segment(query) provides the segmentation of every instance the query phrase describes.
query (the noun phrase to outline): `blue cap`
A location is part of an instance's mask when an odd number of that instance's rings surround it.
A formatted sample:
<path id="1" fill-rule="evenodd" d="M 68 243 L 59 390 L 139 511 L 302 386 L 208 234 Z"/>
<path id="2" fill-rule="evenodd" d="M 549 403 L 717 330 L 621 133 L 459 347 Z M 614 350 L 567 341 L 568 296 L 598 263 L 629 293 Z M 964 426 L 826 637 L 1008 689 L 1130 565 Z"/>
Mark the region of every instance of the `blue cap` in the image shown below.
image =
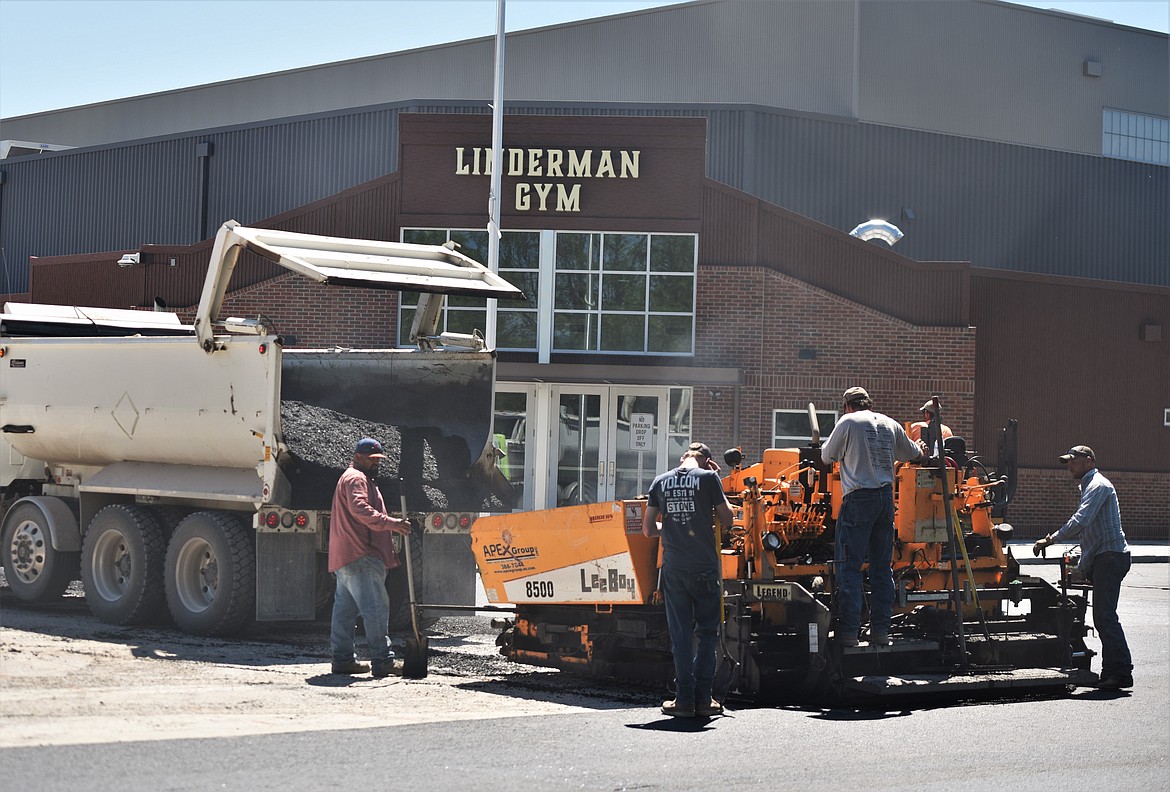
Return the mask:
<path id="1" fill-rule="evenodd" d="M 374 458 L 386 458 L 383 448 L 380 442 L 372 438 L 367 438 L 360 439 L 355 448 L 355 454 L 365 455 Z"/>

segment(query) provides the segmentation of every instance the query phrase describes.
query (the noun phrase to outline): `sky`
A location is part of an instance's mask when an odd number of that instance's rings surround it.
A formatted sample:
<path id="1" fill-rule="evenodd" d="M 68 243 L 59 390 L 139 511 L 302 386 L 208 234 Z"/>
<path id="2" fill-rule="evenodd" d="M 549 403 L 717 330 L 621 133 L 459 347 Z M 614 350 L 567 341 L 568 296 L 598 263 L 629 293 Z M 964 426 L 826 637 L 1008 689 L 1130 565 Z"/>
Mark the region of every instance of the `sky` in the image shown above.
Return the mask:
<path id="1" fill-rule="evenodd" d="M 355 58 L 495 35 L 497 23 L 497 0 L 0 0 L 0 27 L 4 32 L 0 56 L 0 119 Z M 505 0 L 505 27 L 509 32 L 674 4 L 678 0 Z M 1044 0 L 1018 3 L 1106 19 L 1121 24 L 1163 32 L 1170 30 L 1170 0 Z"/>

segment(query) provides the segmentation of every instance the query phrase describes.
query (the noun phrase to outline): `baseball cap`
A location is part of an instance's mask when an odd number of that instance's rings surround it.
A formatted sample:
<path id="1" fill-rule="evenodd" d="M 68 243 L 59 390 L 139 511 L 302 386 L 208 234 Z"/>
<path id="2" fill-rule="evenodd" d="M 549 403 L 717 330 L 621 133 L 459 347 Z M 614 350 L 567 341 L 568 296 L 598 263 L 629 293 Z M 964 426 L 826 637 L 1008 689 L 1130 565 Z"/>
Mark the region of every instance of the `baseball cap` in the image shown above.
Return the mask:
<path id="1" fill-rule="evenodd" d="M 355 454 L 359 454 L 374 458 L 386 458 L 381 442 L 369 437 L 359 440 L 355 448 Z"/>
<path id="2" fill-rule="evenodd" d="M 935 415 L 935 409 L 933 404 L 933 400 L 929 400 L 925 403 L 924 403 L 920 409 L 920 411 L 924 411 Z"/>
<path id="3" fill-rule="evenodd" d="M 712 453 L 710 449 L 706 444 L 699 442 L 693 442 L 688 447 L 687 451 L 695 451 L 699 453 L 704 457 L 708 459 L 712 458 Z"/>
<path id="4" fill-rule="evenodd" d="M 843 395 L 843 402 L 848 403 L 869 399 L 870 397 L 867 391 L 863 388 L 855 386 L 846 390 Z"/>
<path id="5" fill-rule="evenodd" d="M 1071 461 L 1074 457 L 1079 456 L 1088 458 L 1095 461 L 1095 454 L 1090 447 L 1083 445 L 1078 445 L 1071 447 L 1067 453 L 1059 457 L 1060 461 L 1066 464 Z"/>

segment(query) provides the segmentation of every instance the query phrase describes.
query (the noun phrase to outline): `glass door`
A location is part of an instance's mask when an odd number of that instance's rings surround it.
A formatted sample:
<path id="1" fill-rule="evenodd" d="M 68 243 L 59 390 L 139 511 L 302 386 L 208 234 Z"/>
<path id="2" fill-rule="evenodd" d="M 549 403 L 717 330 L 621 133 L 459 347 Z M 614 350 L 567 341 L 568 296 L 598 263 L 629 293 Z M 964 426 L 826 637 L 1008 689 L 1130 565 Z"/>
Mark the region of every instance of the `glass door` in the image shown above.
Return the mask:
<path id="1" fill-rule="evenodd" d="M 605 460 L 608 454 L 609 433 L 600 429 L 608 419 L 608 388 L 604 386 L 565 386 L 552 388 L 552 406 L 550 428 L 551 467 L 556 473 L 549 477 L 547 502 L 551 505 L 563 506 L 593 503 L 608 499 L 604 477 L 606 470 Z"/>
<path id="2" fill-rule="evenodd" d="M 610 421 L 608 425 L 610 434 L 609 451 L 605 471 L 606 500 L 630 499 L 646 494 L 655 476 L 669 465 L 666 456 L 666 433 L 662 419 L 665 390 L 660 388 L 642 388 L 627 386 L 611 386 L 609 390 Z"/>
<path id="3" fill-rule="evenodd" d="M 668 453 L 678 445 L 671 434 L 671 421 L 665 420 L 670 401 L 670 389 L 619 385 L 585 386 L 564 385 L 551 388 L 551 467 L 556 471 L 549 478 L 546 503 L 561 506 L 640 497 L 646 493 L 653 478 L 672 463 Z"/>
<path id="4" fill-rule="evenodd" d="M 511 484 L 517 495 L 515 502 L 516 511 L 532 509 L 532 495 L 533 461 L 536 455 L 531 452 L 532 423 L 529 407 L 529 393 L 527 388 L 520 386 L 497 384 L 493 419 L 494 443 L 497 450 L 497 466 Z"/>

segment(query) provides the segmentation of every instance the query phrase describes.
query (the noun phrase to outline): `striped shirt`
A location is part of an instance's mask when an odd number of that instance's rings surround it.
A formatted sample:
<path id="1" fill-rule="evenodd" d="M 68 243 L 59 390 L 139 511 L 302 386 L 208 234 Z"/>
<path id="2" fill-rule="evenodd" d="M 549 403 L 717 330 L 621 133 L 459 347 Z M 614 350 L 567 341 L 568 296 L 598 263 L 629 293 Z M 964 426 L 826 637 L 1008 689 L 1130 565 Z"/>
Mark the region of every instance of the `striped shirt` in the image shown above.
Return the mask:
<path id="1" fill-rule="evenodd" d="M 1080 481 L 1081 496 L 1078 509 L 1062 528 L 1053 535 L 1053 541 L 1065 541 L 1078 538 L 1081 548 L 1081 560 L 1077 568 L 1083 572 L 1090 572 L 1095 555 L 1106 552 L 1129 552 L 1121 522 L 1117 495 L 1113 484 L 1095 468 L 1086 472 Z"/>

